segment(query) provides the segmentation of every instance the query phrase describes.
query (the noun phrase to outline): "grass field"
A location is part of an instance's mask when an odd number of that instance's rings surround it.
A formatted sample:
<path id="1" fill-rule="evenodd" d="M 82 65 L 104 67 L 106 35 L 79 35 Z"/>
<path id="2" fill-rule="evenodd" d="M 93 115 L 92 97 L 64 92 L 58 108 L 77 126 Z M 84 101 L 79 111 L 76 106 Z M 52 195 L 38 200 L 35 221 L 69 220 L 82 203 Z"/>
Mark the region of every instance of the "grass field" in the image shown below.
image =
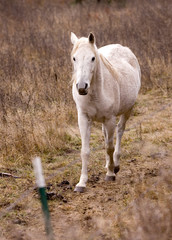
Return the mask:
<path id="1" fill-rule="evenodd" d="M 136 0 L 128 1 L 122 0 L 110 1 L 82 1 L 82 4 L 77 4 L 73 1 L 42 0 L 10 1 L 0 0 L 0 64 L 0 173 L 6 172 L 22 178 L 0 177 L 0 188 L 2 193 L 0 197 L 0 213 L 17 200 L 21 194 L 34 185 L 34 178 L 31 160 L 35 155 L 41 156 L 46 177 L 56 173 L 58 169 L 76 160 L 74 164 L 47 181 L 50 200 L 49 201 L 54 231 L 57 239 L 89 239 L 172 239 L 171 224 L 172 213 L 171 204 L 171 161 L 172 152 L 171 145 L 172 133 L 171 106 L 172 86 L 171 45 L 171 1 L 167 0 L 140 1 Z M 80 173 L 80 166 L 79 153 L 81 145 L 80 137 L 77 125 L 77 116 L 71 93 L 71 77 L 72 69 L 70 61 L 70 54 L 72 47 L 70 41 L 70 34 L 71 30 L 79 36 L 87 36 L 91 30 L 96 36 L 98 47 L 111 43 L 118 43 L 130 47 L 137 57 L 141 66 L 142 74 L 142 88 L 122 142 L 121 170 L 115 183 L 104 183 L 104 171 L 105 156 L 104 144 L 100 125 L 95 123 L 92 130 L 91 143 L 92 152 L 89 167 L 89 180 L 87 192 L 83 195 L 73 194 L 73 188 L 78 180 Z M 35 239 L 44 238 L 42 215 L 36 191 L 32 191 L 1 219 L 0 234 L 0 239 Z"/>
<path id="2" fill-rule="evenodd" d="M 60 153 L 59 155 L 50 153 L 44 155 L 43 162 L 44 172 L 47 179 L 47 189 L 55 239 L 151 239 L 172 239 L 171 224 L 172 213 L 171 204 L 171 175 L 172 171 L 171 159 L 172 155 L 171 140 L 172 133 L 171 130 L 172 124 L 169 120 L 171 115 L 172 105 L 171 98 L 163 97 L 156 90 L 148 94 L 140 95 L 135 108 L 133 115 L 128 124 L 122 143 L 121 171 L 118 173 L 116 182 L 113 183 L 104 181 L 105 175 L 105 152 L 100 125 L 94 125 L 91 137 L 91 154 L 89 166 L 89 178 L 87 190 L 84 194 L 73 193 L 74 187 L 79 178 L 81 166 L 78 148 L 80 148 L 79 132 L 76 128 L 70 153 Z M 1 213 L 6 210 L 6 214 L 1 220 L 1 239 L 45 239 L 44 226 L 40 203 L 38 199 L 38 195 L 34 188 L 34 179 L 32 167 L 28 165 L 7 168 L 3 167 L 3 171 L 9 171 L 20 178 L 2 178 L 1 181 Z M 5 209 L 15 203 L 11 211 Z M 19 198 L 20 202 L 16 202 Z M 63 168 L 62 171 L 57 171 Z"/>

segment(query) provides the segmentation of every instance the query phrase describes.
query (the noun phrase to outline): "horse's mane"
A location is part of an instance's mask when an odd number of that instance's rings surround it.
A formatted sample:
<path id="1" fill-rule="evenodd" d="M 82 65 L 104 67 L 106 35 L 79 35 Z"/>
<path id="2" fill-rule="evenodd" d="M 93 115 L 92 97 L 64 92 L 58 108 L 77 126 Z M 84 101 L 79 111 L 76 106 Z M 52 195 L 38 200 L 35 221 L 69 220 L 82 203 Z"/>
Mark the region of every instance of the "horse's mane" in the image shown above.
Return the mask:
<path id="1" fill-rule="evenodd" d="M 114 78 L 118 81 L 118 75 L 115 69 L 105 56 L 104 57 L 101 53 L 99 54 L 102 61 L 105 66 Z"/>

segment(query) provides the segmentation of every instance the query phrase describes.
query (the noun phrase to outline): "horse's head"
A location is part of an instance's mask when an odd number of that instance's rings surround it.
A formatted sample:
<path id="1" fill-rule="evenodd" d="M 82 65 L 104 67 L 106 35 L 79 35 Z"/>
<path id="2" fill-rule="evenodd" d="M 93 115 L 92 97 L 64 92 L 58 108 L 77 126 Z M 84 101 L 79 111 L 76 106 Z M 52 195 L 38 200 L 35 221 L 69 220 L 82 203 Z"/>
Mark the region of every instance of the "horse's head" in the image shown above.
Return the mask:
<path id="1" fill-rule="evenodd" d="M 79 94 L 82 95 L 87 95 L 95 70 L 96 64 L 96 51 L 95 38 L 93 34 L 91 32 L 88 37 L 89 38 L 82 38 L 78 39 L 76 35 L 73 33 L 71 33 L 71 41 L 74 46 L 71 55 L 71 59 L 73 64 L 74 74 L 74 85 L 75 83 Z"/>

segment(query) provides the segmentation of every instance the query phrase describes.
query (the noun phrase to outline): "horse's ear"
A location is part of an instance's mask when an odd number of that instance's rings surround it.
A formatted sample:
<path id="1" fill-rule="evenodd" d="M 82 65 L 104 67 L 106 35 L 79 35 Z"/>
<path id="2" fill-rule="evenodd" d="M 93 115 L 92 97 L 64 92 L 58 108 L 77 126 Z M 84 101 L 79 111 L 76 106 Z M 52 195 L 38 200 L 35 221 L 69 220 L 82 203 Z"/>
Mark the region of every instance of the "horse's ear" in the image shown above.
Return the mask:
<path id="1" fill-rule="evenodd" d="M 94 44 L 95 42 L 95 37 L 93 33 L 90 33 L 88 37 L 90 43 Z"/>
<path id="2" fill-rule="evenodd" d="M 71 33 L 71 41 L 73 45 L 77 42 L 78 39 L 76 35 L 72 32 Z"/>

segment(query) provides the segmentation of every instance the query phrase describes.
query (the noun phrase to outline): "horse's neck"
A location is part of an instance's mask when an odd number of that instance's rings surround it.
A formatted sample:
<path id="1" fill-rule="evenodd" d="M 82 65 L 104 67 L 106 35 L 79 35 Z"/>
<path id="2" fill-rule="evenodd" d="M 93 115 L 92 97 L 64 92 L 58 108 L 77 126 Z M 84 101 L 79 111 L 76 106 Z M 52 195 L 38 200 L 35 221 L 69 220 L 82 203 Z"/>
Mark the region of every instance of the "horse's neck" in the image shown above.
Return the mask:
<path id="1" fill-rule="evenodd" d="M 100 84 L 98 85 L 101 86 L 103 84 L 104 80 L 104 75 L 102 69 L 103 71 L 103 64 L 101 60 L 100 55 L 98 55 L 97 65 L 95 74 L 94 74 L 96 82 L 96 85 Z"/>
<path id="2" fill-rule="evenodd" d="M 110 82 L 112 78 L 113 79 L 113 83 L 118 85 L 118 77 L 117 73 L 111 64 L 103 55 L 99 54 L 98 57 L 96 72 L 95 76 L 96 80 L 96 85 L 102 86 L 102 87 L 108 83 L 109 80 Z"/>
<path id="3" fill-rule="evenodd" d="M 116 101 L 117 110 L 119 106 L 120 90 L 120 88 L 118 80 L 118 76 L 115 70 L 109 61 L 99 55 L 98 58 L 96 71 L 92 86 L 92 93 L 96 94 L 98 99 L 101 99 L 104 104 L 108 102 L 109 105 L 109 98 L 114 99 L 115 103 Z"/>

